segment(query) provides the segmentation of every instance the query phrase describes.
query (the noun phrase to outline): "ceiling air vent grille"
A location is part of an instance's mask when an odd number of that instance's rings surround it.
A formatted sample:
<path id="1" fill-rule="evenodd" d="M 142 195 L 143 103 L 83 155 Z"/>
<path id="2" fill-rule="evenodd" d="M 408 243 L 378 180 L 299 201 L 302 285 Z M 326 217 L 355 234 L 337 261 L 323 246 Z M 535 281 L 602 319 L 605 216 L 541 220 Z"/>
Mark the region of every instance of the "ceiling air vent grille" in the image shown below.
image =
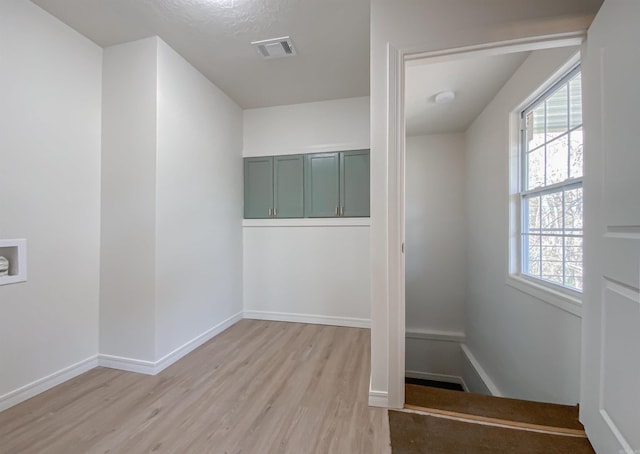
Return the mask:
<path id="1" fill-rule="evenodd" d="M 288 36 L 278 38 L 258 41 L 255 41 L 251 43 L 257 51 L 259 55 L 266 59 L 292 56 L 297 55 L 291 38 Z"/>

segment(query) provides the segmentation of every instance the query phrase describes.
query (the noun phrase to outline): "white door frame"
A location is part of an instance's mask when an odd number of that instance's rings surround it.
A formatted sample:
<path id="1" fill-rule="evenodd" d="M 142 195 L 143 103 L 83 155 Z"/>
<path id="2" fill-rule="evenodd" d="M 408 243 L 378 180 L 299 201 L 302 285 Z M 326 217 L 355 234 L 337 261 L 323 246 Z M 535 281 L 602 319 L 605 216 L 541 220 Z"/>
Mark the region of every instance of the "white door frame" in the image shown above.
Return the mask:
<path id="1" fill-rule="evenodd" d="M 407 49 L 399 49 L 387 43 L 387 92 L 388 96 L 387 113 L 388 210 L 389 291 L 388 330 L 389 373 L 388 404 L 389 408 L 402 408 L 404 404 L 405 350 L 405 264 L 403 246 L 405 239 L 405 104 L 404 96 L 405 80 L 405 64 L 410 61 L 428 59 L 434 63 L 472 56 L 485 56 L 581 45 L 586 37 L 586 31 L 538 36 L 457 48 L 429 51 L 417 48 Z"/>

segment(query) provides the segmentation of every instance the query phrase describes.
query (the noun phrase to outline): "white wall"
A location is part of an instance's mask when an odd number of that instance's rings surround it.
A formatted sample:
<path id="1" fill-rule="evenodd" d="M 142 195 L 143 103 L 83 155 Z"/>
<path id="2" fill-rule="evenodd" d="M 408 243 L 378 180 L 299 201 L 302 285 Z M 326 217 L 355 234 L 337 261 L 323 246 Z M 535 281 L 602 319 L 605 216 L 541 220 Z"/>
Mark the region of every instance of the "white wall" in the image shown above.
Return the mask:
<path id="1" fill-rule="evenodd" d="M 408 375 L 425 374 L 439 374 L 461 376 L 459 343 L 450 339 L 464 337 L 464 310 L 467 275 L 466 264 L 465 173 L 465 143 L 463 134 L 439 134 L 434 135 L 406 137 L 406 250 L 405 254 L 406 304 L 406 324 L 407 338 L 405 363 Z"/>
<path id="2" fill-rule="evenodd" d="M 243 230 L 244 246 L 243 250 L 244 308 L 247 317 L 365 326 L 369 325 L 369 282 L 370 264 L 368 222 L 343 220 L 276 220 L 246 221 Z M 369 98 L 365 97 L 249 110 L 244 110 L 244 157 L 270 155 L 369 148 Z"/>
<path id="3" fill-rule="evenodd" d="M 157 56 L 158 38 L 154 37 L 107 48 L 104 51 L 103 81 L 102 164 L 100 307 L 100 354 L 150 361 L 155 360 L 155 310 L 156 186 L 156 138 Z"/>
<path id="4" fill-rule="evenodd" d="M 262 226 L 258 227 L 244 227 L 244 309 L 249 318 L 263 318 L 358 326 L 369 326 L 369 226 L 316 226 L 312 227 L 294 226 L 282 226 L 274 227 Z"/>
<path id="5" fill-rule="evenodd" d="M 509 114 L 553 75 L 578 51 L 575 47 L 533 52 L 467 131 L 467 206 L 469 223 L 467 231 L 469 251 L 468 273 L 469 279 L 466 313 L 467 346 L 502 394 L 512 397 L 571 404 L 575 404 L 579 401 L 581 319 L 575 315 L 544 302 L 505 284 L 508 273 L 509 203 Z"/>
<path id="6" fill-rule="evenodd" d="M 435 0 L 399 3 L 386 0 L 371 0 L 371 170 L 372 204 L 371 251 L 372 273 L 371 277 L 372 357 L 371 394 L 377 404 L 383 405 L 388 402 L 393 406 L 402 406 L 402 384 L 398 357 L 401 353 L 399 326 L 404 324 L 400 314 L 400 306 L 396 298 L 390 297 L 390 289 L 395 292 L 398 257 L 389 255 L 390 241 L 397 247 L 399 235 L 396 231 L 401 214 L 396 210 L 397 188 L 396 182 L 398 153 L 394 134 L 399 134 L 393 112 L 389 114 L 389 96 L 395 92 L 396 82 L 388 76 L 388 60 L 389 46 L 393 49 L 433 51 L 540 35 L 585 30 L 600 4 L 600 0 L 572 0 L 560 2 L 549 0 L 533 2 L 508 2 L 504 0 L 492 0 L 484 2 L 470 2 L 466 0 Z"/>
<path id="7" fill-rule="evenodd" d="M 109 366 L 155 373 L 241 317 L 242 308 L 242 158 L 242 112 L 239 107 L 159 38 L 154 37 L 105 49 L 104 83 L 101 304 L 100 309 L 100 354 Z"/>
<path id="8" fill-rule="evenodd" d="M 28 282 L 0 287 L 0 410 L 7 405 L 15 390 L 87 359 L 95 358 L 98 348 L 98 308 L 100 193 L 101 49 L 30 2 L 22 0 L 3 0 L 0 4 L 0 154 L 0 239 L 26 238 L 28 245 Z M 77 368 L 66 372 L 76 373 Z"/>
<path id="9" fill-rule="evenodd" d="M 406 306 L 407 330 L 433 330 L 463 332 L 466 272 L 465 161 L 465 143 L 463 134 L 442 134 L 438 135 L 407 137 L 406 149 Z"/>
<path id="10" fill-rule="evenodd" d="M 236 104 L 165 43 L 159 40 L 158 57 L 157 199 L 156 300 L 156 358 L 161 357 L 242 311 L 242 237 L 241 224 L 243 213 L 242 128 L 242 111 Z"/>
<path id="11" fill-rule="evenodd" d="M 369 148 L 369 97 L 359 97 L 319 102 L 244 110 L 243 157 L 304 153 L 331 150 L 360 149 Z"/>

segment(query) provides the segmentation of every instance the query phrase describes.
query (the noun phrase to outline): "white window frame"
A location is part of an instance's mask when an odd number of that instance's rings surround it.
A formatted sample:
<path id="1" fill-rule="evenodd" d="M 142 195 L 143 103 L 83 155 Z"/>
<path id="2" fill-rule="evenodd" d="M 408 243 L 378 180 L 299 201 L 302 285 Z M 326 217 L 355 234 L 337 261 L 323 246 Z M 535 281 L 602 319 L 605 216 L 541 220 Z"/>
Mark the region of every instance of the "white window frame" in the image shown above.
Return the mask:
<path id="1" fill-rule="evenodd" d="M 530 107 L 547 98 L 559 86 L 567 82 L 580 68 L 579 53 L 559 70 L 545 83 L 511 113 L 510 122 L 510 160 L 509 222 L 510 226 L 509 247 L 509 263 L 507 279 L 508 285 L 554 306 L 580 317 L 582 312 L 582 292 L 548 281 L 524 274 L 522 268 L 524 212 L 522 204 L 523 194 L 529 194 L 536 191 L 523 191 L 526 168 L 523 164 L 523 127 L 522 114 Z M 561 187 L 569 185 L 582 185 L 582 176 L 556 185 L 544 187 L 541 191 L 548 191 L 554 187 Z"/>

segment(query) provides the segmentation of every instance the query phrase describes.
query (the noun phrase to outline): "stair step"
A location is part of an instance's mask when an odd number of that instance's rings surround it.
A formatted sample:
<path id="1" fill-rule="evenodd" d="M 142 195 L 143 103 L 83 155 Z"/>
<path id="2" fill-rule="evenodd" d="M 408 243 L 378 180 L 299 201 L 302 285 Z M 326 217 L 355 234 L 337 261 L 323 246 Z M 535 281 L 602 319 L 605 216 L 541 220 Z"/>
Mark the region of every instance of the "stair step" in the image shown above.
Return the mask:
<path id="1" fill-rule="evenodd" d="M 463 453 L 484 454 L 508 453 L 531 454 L 595 454 L 587 438 L 522 430 L 517 430 L 478 423 L 473 423 L 433 416 L 389 410 L 391 444 L 393 453 L 418 453 L 441 454 Z"/>
<path id="2" fill-rule="evenodd" d="M 578 406 L 571 406 L 482 395 L 416 385 L 406 384 L 405 389 L 405 397 L 406 407 L 415 410 L 421 410 L 429 413 L 447 412 L 457 415 L 471 416 L 471 419 L 481 419 L 515 423 L 520 423 L 525 426 L 536 426 L 564 430 L 568 433 L 584 433 L 584 428 L 578 419 Z"/>

